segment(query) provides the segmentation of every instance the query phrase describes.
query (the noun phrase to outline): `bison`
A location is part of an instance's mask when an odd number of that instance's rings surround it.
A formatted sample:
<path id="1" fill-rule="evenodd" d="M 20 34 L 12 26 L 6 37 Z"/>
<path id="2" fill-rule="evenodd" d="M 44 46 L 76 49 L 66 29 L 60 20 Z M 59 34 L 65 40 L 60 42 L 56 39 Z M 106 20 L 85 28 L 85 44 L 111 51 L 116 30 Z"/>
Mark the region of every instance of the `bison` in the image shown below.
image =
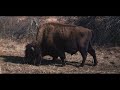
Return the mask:
<path id="1" fill-rule="evenodd" d="M 26 58 L 30 58 L 32 61 L 36 60 L 35 63 L 38 64 L 41 62 L 43 56 L 48 55 L 52 56 L 54 60 L 55 59 L 58 57 L 60 57 L 63 67 L 65 64 L 65 52 L 66 52 L 72 55 L 79 51 L 81 54 L 83 59 L 81 65 L 82 66 L 84 66 L 87 56 L 87 52 L 88 53 L 92 56 L 94 60 L 94 64 L 92 65 L 96 66 L 98 62 L 96 58 L 96 54 L 94 49 L 93 48 L 91 43 L 94 35 L 93 31 L 87 28 L 85 28 L 81 26 L 70 25 L 58 23 L 54 23 L 53 22 L 49 23 L 46 23 L 40 26 L 37 32 L 36 39 L 35 41 L 31 43 L 26 46 L 25 56 Z"/>

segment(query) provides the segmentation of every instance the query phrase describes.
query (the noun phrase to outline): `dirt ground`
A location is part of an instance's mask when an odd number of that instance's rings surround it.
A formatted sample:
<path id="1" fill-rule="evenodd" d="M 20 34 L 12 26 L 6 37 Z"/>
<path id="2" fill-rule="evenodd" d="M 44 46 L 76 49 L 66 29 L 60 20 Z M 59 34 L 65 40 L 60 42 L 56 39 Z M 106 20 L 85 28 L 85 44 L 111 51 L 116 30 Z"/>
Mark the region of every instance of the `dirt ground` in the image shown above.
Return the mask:
<path id="1" fill-rule="evenodd" d="M 93 65 L 93 61 L 92 57 L 88 54 L 87 61 L 86 59 L 85 66 L 83 67 L 78 67 L 78 65 L 82 62 L 82 58 L 79 52 L 74 55 L 71 56 L 70 54 L 66 53 L 66 66 L 62 67 L 61 66 L 61 62 L 59 59 L 55 61 L 52 61 L 52 58 L 49 56 L 45 56 L 43 62 L 42 60 L 42 65 L 38 66 L 26 64 L 24 64 L 24 52 L 25 46 L 26 44 L 14 42 L 9 40 L 2 40 L 1 38 L 0 43 L 0 74 L 120 74 L 120 47 L 94 47 L 96 50 L 97 57 L 98 61 L 99 62 L 97 66 L 91 66 Z"/>

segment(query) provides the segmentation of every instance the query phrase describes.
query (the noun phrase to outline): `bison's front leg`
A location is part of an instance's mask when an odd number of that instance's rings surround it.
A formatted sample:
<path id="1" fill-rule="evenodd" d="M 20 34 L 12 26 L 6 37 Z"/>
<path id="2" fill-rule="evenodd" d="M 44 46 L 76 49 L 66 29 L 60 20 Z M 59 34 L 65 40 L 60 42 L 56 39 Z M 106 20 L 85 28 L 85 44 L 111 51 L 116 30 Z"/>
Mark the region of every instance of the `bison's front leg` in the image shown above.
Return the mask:
<path id="1" fill-rule="evenodd" d="M 65 57 L 66 59 L 65 54 L 64 52 L 60 54 L 60 58 L 62 62 L 62 66 L 65 66 Z"/>
<path id="2" fill-rule="evenodd" d="M 58 56 L 54 56 L 52 60 L 55 61 L 58 59 Z"/>
<path id="3" fill-rule="evenodd" d="M 41 65 L 42 57 L 40 54 L 36 59 L 35 62 L 36 67 L 37 66 Z"/>

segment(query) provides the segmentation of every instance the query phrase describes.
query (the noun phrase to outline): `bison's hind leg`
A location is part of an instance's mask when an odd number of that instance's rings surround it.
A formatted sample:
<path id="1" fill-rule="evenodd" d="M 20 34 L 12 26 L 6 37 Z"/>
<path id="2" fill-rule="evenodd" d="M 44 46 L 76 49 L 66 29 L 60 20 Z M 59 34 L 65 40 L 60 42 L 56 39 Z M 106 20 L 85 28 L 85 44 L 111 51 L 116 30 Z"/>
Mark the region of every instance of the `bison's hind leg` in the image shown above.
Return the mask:
<path id="1" fill-rule="evenodd" d="M 90 42 L 88 49 L 88 53 L 93 57 L 94 61 L 94 66 L 96 66 L 98 62 L 97 60 L 95 51 L 92 46 Z"/>
<path id="2" fill-rule="evenodd" d="M 86 48 L 81 48 L 80 51 L 81 54 L 83 59 L 81 65 L 82 68 L 85 64 L 85 62 L 87 57 L 87 53 Z"/>

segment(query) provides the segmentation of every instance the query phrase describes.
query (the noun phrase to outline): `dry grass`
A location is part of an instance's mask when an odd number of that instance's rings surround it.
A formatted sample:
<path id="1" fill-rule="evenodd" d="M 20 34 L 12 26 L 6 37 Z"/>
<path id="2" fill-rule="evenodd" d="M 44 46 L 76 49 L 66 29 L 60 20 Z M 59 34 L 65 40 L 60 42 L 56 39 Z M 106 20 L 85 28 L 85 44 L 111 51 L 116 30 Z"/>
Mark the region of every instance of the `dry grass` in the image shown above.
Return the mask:
<path id="1" fill-rule="evenodd" d="M 3 74 L 7 73 L 8 74 L 62 74 L 60 73 L 65 74 L 120 74 L 120 47 L 101 48 L 96 48 L 96 51 L 99 64 L 95 67 L 92 66 L 92 58 L 89 54 L 86 62 L 86 63 L 84 67 L 76 67 L 81 63 L 82 59 L 80 53 L 78 53 L 72 56 L 71 55 L 66 53 L 66 58 L 67 58 L 66 62 L 66 66 L 62 67 L 59 65 L 61 65 L 61 61 L 59 60 L 53 62 L 51 59 L 53 59 L 49 56 L 45 56 L 44 59 L 46 60 L 42 61 L 42 65 L 38 66 L 26 64 L 24 64 L 24 55 L 25 43 L 19 43 L 9 40 L 2 40 L 1 38 L 0 43 L 0 73 Z"/>

